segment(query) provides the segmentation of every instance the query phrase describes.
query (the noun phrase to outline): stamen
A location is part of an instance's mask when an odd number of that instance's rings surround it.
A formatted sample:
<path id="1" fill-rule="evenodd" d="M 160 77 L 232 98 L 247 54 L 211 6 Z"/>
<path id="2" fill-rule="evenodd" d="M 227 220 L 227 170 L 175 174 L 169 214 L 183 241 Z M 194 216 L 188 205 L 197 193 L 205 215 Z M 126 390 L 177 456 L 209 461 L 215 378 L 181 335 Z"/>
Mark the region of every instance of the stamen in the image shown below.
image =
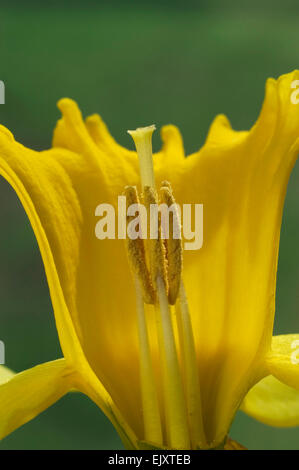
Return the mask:
<path id="1" fill-rule="evenodd" d="M 179 291 L 182 267 L 182 244 L 180 236 L 181 232 L 180 220 L 176 204 L 172 192 L 170 182 L 164 181 L 160 190 L 161 196 L 161 201 L 174 209 L 169 211 L 169 231 L 168 238 L 165 239 L 166 253 L 168 264 L 168 268 L 167 272 L 168 276 L 168 298 L 171 305 L 175 304 Z"/>
<path id="2" fill-rule="evenodd" d="M 192 448 L 195 449 L 199 447 L 204 448 L 206 443 L 206 440 L 204 432 L 201 404 L 199 376 L 194 339 L 186 292 L 182 281 L 181 280 L 179 298 L 176 305 L 176 310 L 180 343 L 183 358 L 182 363 L 184 378 L 185 390 L 188 413 L 188 418 Z"/>
<path id="3" fill-rule="evenodd" d="M 146 441 L 160 445 L 163 441 L 161 422 L 158 399 L 150 349 L 143 302 L 141 286 L 139 280 L 135 277 L 136 301 L 138 324 L 138 333 L 140 356 L 140 376 L 143 414 L 144 422 L 144 437 Z"/>
<path id="4" fill-rule="evenodd" d="M 146 440 L 157 442 L 157 436 L 162 436 L 157 396 L 148 340 L 148 335 L 141 294 L 141 288 L 145 299 L 155 302 L 159 350 L 161 358 L 161 369 L 163 396 L 163 402 L 165 413 L 167 446 L 173 449 L 183 449 L 190 448 L 190 439 L 193 448 L 198 448 L 199 444 L 204 445 L 205 441 L 201 407 L 199 379 L 193 333 L 186 296 L 181 278 L 182 264 L 182 253 L 181 238 L 173 236 L 181 229 L 178 213 L 169 211 L 169 237 L 164 241 L 161 235 L 161 215 L 158 211 L 158 199 L 155 189 L 151 142 L 154 125 L 128 132 L 134 140 L 139 159 L 141 178 L 143 189 L 143 199 L 150 222 L 150 236 L 145 243 L 140 239 L 128 241 L 128 249 L 135 278 L 137 303 L 139 340 L 141 345 L 141 375 L 142 395 Z M 175 304 L 180 290 L 179 299 L 176 304 L 179 334 L 179 344 L 182 355 L 182 375 L 180 368 L 169 303 Z M 163 181 L 161 191 L 162 201 L 169 207 L 175 204 L 170 184 Z M 138 199 L 136 188 L 128 190 L 129 202 L 136 203 Z M 150 407 L 154 407 L 155 416 L 151 420 Z M 146 254 L 149 258 L 150 274 L 147 266 Z M 153 237 L 152 226 L 155 226 Z"/>
<path id="5" fill-rule="evenodd" d="M 139 128 L 133 131 L 128 130 L 128 132 L 132 137 L 134 141 L 138 155 L 140 168 L 142 187 L 148 186 L 154 189 L 155 185 L 155 182 L 153 166 L 152 149 L 152 135 L 155 129 L 155 125 L 152 125 L 147 127 Z"/>
<path id="6" fill-rule="evenodd" d="M 127 250 L 131 268 L 135 276 L 139 279 L 142 289 L 144 302 L 151 304 L 155 303 L 155 293 L 152 284 L 148 267 L 147 267 L 144 243 L 143 239 L 140 238 L 132 239 L 129 236 L 127 239 Z M 136 187 L 131 186 L 127 186 L 124 190 L 124 194 L 126 198 L 127 207 L 133 204 L 139 204 L 138 194 Z M 127 216 L 127 223 L 129 223 L 133 217 Z"/>

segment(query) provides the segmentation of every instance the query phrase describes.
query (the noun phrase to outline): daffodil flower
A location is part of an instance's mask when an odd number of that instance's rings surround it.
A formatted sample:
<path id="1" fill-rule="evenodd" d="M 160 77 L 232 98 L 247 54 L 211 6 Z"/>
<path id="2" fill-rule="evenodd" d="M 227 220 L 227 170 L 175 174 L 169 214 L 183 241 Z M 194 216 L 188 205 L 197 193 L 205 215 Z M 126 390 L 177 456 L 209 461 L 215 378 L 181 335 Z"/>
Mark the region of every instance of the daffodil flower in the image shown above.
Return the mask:
<path id="1" fill-rule="evenodd" d="M 299 150 L 299 105 L 292 98 L 293 84 L 299 77 L 298 71 L 267 81 L 265 100 L 259 118 L 250 131 L 233 131 L 225 115 L 218 115 L 212 124 L 205 143 L 199 151 L 185 158 L 181 136 L 176 127 L 169 125 L 162 128 L 163 149 L 151 158 L 151 128 L 132 132 L 138 152 L 126 150 L 115 142 L 97 114 L 83 120 L 77 105 L 71 99 L 62 99 L 59 104 L 62 115 L 54 132 L 52 149 L 39 152 L 21 146 L 4 126 L 0 126 L 0 172 L 15 190 L 29 218 L 37 239 L 46 271 L 63 357 L 14 375 L 2 366 L 0 384 L 0 434 L 2 438 L 37 415 L 65 394 L 75 389 L 89 396 L 102 410 L 114 425 L 127 449 L 159 448 L 170 449 L 200 449 L 239 448 L 228 439 L 231 422 L 239 408 L 262 422 L 276 426 L 295 426 L 299 424 L 299 364 L 291 358 L 299 335 L 272 336 L 275 307 L 275 288 L 281 219 L 288 180 Z M 180 247 L 170 240 L 166 253 L 160 238 L 152 243 L 127 244 L 122 240 L 98 240 L 95 235 L 95 209 L 101 201 L 116 206 L 118 196 L 124 192 L 134 200 L 143 197 L 149 202 L 160 198 L 180 203 L 204 204 L 204 242 L 201 250 L 184 252 L 182 265 Z"/>

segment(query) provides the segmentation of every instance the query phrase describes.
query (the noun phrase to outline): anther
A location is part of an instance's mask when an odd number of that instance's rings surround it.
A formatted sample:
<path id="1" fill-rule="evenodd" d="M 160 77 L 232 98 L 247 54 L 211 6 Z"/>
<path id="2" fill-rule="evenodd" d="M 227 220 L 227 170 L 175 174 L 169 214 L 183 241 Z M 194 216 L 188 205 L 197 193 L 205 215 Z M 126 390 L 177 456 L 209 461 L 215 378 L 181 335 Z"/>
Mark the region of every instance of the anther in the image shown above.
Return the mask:
<path id="1" fill-rule="evenodd" d="M 167 269 L 166 262 L 167 264 L 165 248 L 162 238 L 161 240 L 161 215 L 158 211 L 158 202 L 156 192 L 153 188 L 146 186 L 143 193 L 144 203 L 148 214 L 150 214 L 150 226 L 154 226 L 156 219 L 158 222 L 156 229 L 156 233 L 154 237 L 151 236 L 148 242 L 149 248 L 150 264 L 151 272 L 151 276 L 154 288 L 156 289 L 156 281 L 159 276 L 163 280 L 165 287 L 167 293 L 168 291 Z"/>
<path id="2" fill-rule="evenodd" d="M 130 265 L 134 275 L 136 275 L 140 282 L 143 294 L 144 302 L 150 304 L 155 304 L 155 293 L 152 284 L 149 270 L 147 266 L 146 259 L 144 243 L 143 239 L 139 237 L 135 239 L 131 239 L 130 237 L 127 237 L 127 248 Z M 124 190 L 124 194 L 126 197 L 127 208 L 128 207 L 133 204 L 139 204 L 138 194 L 136 187 L 131 186 L 127 186 Z M 134 217 L 132 216 L 127 216 L 127 225 Z"/>
<path id="3" fill-rule="evenodd" d="M 182 253 L 181 230 L 180 220 L 178 210 L 172 192 L 170 182 L 164 181 L 160 190 L 161 202 L 167 205 L 167 207 L 173 209 L 169 211 L 169 232 L 168 237 L 164 240 L 166 251 L 167 262 L 168 292 L 168 299 L 170 304 L 174 305 L 178 296 L 181 278 L 182 264 Z"/>

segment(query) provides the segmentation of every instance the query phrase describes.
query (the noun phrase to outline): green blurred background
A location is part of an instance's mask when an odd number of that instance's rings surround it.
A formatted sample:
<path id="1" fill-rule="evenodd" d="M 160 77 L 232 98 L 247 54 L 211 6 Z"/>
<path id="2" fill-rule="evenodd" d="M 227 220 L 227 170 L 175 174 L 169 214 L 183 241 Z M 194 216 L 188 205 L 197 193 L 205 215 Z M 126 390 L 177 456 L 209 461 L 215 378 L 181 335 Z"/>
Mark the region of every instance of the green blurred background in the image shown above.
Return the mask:
<path id="1" fill-rule="evenodd" d="M 298 67 L 298 27 L 299 5 L 298 0 L 270 1 L 189 1 L 57 2 L 6 2 L 2 0 L 0 14 L 0 79 L 6 83 L 6 104 L 0 106 L 0 122 L 12 130 L 17 140 L 32 148 L 43 149 L 51 145 L 52 130 L 59 115 L 55 103 L 61 97 L 68 96 L 77 100 L 84 114 L 98 112 L 103 116 L 114 136 L 123 144 L 132 147 L 126 129 L 155 122 L 158 127 L 169 122 L 179 125 L 183 134 L 187 153 L 196 150 L 203 142 L 212 119 L 218 113 L 226 113 L 236 129 L 248 129 L 255 120 L 262 104 L 265 78 L 288 72 Z M 0 337 L 6 344 L 6 364 L 17 371 L 61 356 L 42 262 L 32 230 L 17 198 L 6 182 L 0 179 L 0 300 Z M 120 449 L 122 444 L 112 426 L 92 402 L 82 395 L 67 396 L 40 416 L 2 441 L 0 449 Z M 279 263 L 275 333 L 299 332 L 299 257 L 298 242 L 299 166 L 294 171 L 289 185 L 283 222 Z M 261 425 L 239 412 L 230 435 L 251 449 L 299 449 L 299 428 L 280 430 Z M 156 149 L 161 145 L 157 134 L 153 143 Z"/>

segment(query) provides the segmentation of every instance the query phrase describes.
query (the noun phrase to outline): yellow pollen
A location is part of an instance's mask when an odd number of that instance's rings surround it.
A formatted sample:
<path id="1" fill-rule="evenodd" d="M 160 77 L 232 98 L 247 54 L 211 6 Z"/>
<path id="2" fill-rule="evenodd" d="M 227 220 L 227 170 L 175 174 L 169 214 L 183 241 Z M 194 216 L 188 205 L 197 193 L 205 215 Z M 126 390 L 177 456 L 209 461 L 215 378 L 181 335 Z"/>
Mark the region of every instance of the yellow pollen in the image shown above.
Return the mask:
<path id="1" fill-rule="evenodd" d="M 157 229 L 156 234 L 155 233 L 156 238 L 150 238 L 148 241 L 149 252 L 152 281 L 155 288 L 156 288 L 156 282 L 159 275 L 164 282 L 166 291 L 168 292 L 168 288 L 166 258 L 166 253 L 164 244 L 161 238 L 161 233 L 160 214 L 159 212 L 158 217 L 159 217 Z M 153 214 L 152 207 L 158 208 L 158 202 L 157 198 L 156 191 L 150 187 L 146 186 L 143 193 L 144 203 L 148 214 L 150 214 L 150 224 L 154 225 L 154 219 Z"/>
<path id="2" fill-rule="evenodd" d="M 163 182 L 160 192 L 161 196 L 161 202 L 166 204 L 169 207 L 173 207 L 173 212 L 169 210 L 169 236 L 165 239 L 166 255 L 168 263 L 167 267 L 168 289 L 168 300 L 171 305 L 175 304 L 179 291 L 182 267 L 182 245 L 181 238 L 175 238 L 173 235 L 181 233 L 180 221 L 174 197 L 173 196 L 171 186 L 169 182 Z"/>
<path id="3" fill-rule="evenodd" d="M 142 290 L 144 302 L 150 304 L 155 304 L 155 293 L 152 284 L 148 267 L 147 268 L 145 250 L 143 239 L 140 238 L 132 239 L 129 236 L 127 239 L 127 250 L 130 263 L 132 271 L 136 275 L 140 282 Z M 136 187 L 131 186 L 127 186 L 124 190 L 124 194 L 126 198 L 127 207 L 133 204 L 139 204 L 138 194 Z M 127 225 L 133 218 L 133 216 L 127 216 Z"/>

